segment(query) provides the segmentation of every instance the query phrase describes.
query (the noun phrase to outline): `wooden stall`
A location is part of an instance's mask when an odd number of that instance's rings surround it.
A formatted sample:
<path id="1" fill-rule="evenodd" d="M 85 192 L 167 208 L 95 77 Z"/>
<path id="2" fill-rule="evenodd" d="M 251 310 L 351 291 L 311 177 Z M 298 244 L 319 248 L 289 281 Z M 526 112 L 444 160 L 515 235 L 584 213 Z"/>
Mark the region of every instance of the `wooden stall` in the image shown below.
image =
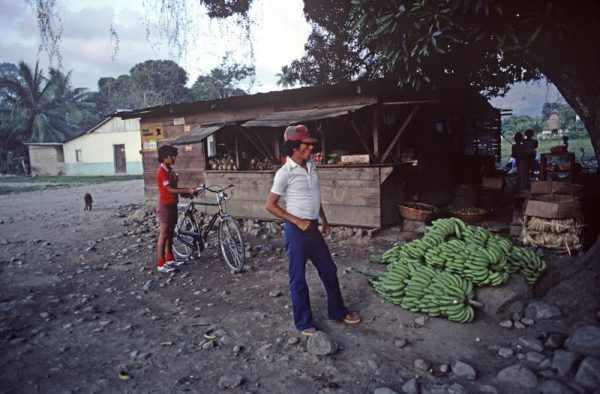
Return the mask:
<path id="1" fill-rule="evenodd" d="M 285 127 L 292 124 L 305 124 L 321 141 L 321 153 L 316 155 L 321 183 L 323 208 L 332 224 L 377 228 L 394 224 L 400 219 L 397 206 L 400 202 L 416 200 L 438 205 L 452 202 L 457 164 L 467 159 L 498 160 L 500 146 L 499 111 L 491 107 L 483 97 L 464 86 L 444 85 L 436 91 L 413 91 L 399 88 L 387 81 L 361 81 L 329 86 L 312 87 L 193 103 L 167 105 L 120 114 L 125 117 L 140 117 L 143 146 L 145 195 L 148 202 L 154 202 L 157 197 L 155 181 L 156 161 L 156 148 L 165 143 L 176 145 L 180 153 L 175 167 L 180 176 L 181 184 L 236 185 L 233 198 L 228 203 L 229 210 L 238 217 L 261 219 L 274 219 L 263 209 L 276 170 L 284 160 L 279 150 Z"/>

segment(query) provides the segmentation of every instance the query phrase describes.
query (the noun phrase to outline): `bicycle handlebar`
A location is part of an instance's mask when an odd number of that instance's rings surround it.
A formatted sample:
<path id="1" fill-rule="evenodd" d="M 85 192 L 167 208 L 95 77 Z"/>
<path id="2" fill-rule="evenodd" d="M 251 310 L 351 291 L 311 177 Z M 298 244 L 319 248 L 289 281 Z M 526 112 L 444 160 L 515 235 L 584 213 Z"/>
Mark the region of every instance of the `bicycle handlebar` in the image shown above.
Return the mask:
<path id="1" fill-rule="evenodd" d="M 206 190 L 215 193 L 219 193 L 234 187 L 234 185 L 232 184 L 220 189 L 212 189 L 209 187 L 203 184 L 200 184 L 198 188 L 196 188 L 197 192 L 201 192 Z"/>

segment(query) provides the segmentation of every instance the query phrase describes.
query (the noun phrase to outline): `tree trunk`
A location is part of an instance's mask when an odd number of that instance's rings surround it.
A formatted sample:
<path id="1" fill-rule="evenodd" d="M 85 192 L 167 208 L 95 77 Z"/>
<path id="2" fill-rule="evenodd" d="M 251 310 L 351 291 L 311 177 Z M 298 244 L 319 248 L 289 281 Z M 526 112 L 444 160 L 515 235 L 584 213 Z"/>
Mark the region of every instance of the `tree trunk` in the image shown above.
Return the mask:
<path id="1" fill-rule="evenodd" d="M 579 70 L 571 70 L 565 69 L 547 73 L 548 78 L 554 83 L 559 91 L 568 103 L 580 117 L 586 128 L 590 137 L 594 150 L 596 159 L 600 162 L 600 76 L 597 75 L 600 68 L 592 72 L 583 72 Z"/>
<path id="2" fill-rule="evenodd" d="M 537 48 L 543 55 L 534 61 L 550 81 L 554 83 L 567 102 L 579 116 L 588 132 L 593 146 L 596 159 L 600 162 L 600 53 L 595 45 L 588 47 L 581 45 L 579 41 L 564 40 L 553 43 L 552 50 L 548 51 L 544 48 Z"/>

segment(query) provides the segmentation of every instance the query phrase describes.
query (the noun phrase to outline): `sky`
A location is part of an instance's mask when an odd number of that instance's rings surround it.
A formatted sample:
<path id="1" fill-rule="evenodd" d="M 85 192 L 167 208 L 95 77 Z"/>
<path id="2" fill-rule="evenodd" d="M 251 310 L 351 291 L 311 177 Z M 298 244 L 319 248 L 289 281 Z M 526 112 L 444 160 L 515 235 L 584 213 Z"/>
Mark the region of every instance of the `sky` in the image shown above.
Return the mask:
<path id="1" fill-rule="evenodd" d="M 194 43 L 182 58 L 177 58 L 154 32 L 147 38 L 144 23 L 153 7 L 144 8 L 144 4 L 159 4 L 161 0 L 60 0 L 59 14 L 63 24 L 62 54 L 64 70 L 72 70 L 72 86 L 97 90 L 97 80 L 102 77 L 117 77 L 128 72 L 134 65 L 147 60 L 170 59 L 175 61 L 187 71 L 189 87 L 200 74 L 206 74 L 213 68 L 219 66 L 223 57 L 230 52 L 237 63 L 250 65 L 253 52 L 256 75 L 255 84 L 241 87 L 252 93 L 264 92 L 281 89 L 276 84 L 275 74 L 281 71 L 281 67 L 302 56 L 305 43 L 310 31 L 303 14 L 303 0 L 255 0 L 250 11 L 251 20 L 256 21 L 251 28 L 249 43 L 240 29 L 226 28 L 203 15 L 194 15 L 198 32 L 190 41 Z M 18 63 L 21 59 L 32 66 L 39 59 L 41 67 L 48 68 L 48 57 L 38 50 L 40 42 L 35 13 L 25 0 L 0 0 L 0 31 L 3 37 L 0 43 L 0 62 Z M 563 102 L 555 87 L 544 82 L 515 84 L 505 97 L 493 98 L 490 103 L 499 108 L 512 109 L 515 115 L 539 116 L 544 102 Z M 119 36 L 119 49 L 115 54 L 110 35 L 111 23 Z M 249 50 L 250 42 L 254 51 Z"/>
<path id="2" fill-rule="evenodd" d="M 194 43 L 181 59 L 170 53 L 166 44 L 160 42 L 157 33 L 147 39 L 144 23 L 149 8 L 144 8 L 143 2 L 153 5 L 160 2 L 155 0 L 79 0 L 61 0 L 59 12 L 63 25 L 62 55 L 64 70 L 72 70 L 72 85 L 97 91 L 97 80 L 102 77 L 117 77 L 128 72 L 133 66 L 146 60 L 170 59 L 175 61 L 187 71 L 189 85 L 193 84 L 198 75 L 206 74 L 213 68 L 219 66 L 223 57 L 230 51 L 235 62 L 251 64 L 251 52 L 242 30 L 231 28 L 227 29 L 203 15 L 196 15 L 198 34 L 189 40 Z M 250 28 L 256 71 L 256 80 L 250 91 L 259 92 L 278 90 L 275 74 L 281 71 L 281 67 L 302 56 L 304 44 L 311 30 L 303 17 L 303 0 L 260 0 L 254 2 L 249 16 L 257 23 Z M 0 43 L 0 62 L 18 63 L 21 59 L 32 66 L 39 57 L 41 67 L 48 68 L 48 59 L 46 55 L 38 52 L 40 42 L 35 13 L 23 0 L 0 0 L 0 29 L 3 38 Z M 111 23 L 119 36 L 119 50 L 114 56 L 110 33 Z"/>

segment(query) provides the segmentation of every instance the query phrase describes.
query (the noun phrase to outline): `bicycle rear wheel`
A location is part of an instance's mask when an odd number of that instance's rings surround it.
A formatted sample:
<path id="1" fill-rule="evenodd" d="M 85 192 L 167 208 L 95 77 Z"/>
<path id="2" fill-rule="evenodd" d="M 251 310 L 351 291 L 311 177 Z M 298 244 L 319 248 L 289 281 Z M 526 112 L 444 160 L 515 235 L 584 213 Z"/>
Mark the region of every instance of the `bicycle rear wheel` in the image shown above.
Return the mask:
<path id="1" fill-rule="evenodd" d="M 194 243 L 194 239 L 192 237 L 178 234 L 179 230 L 185 230 L 185 231 L 198 233 L 198 226 L 196 222 L 189 213 L 184 213 L 179 216 L 173 239 L 173 251 L 176 256 L 181 259 L 187 259 L 192 256 L 196 248 L 192 248 L 182 241 L 182 239 L 189 243 Z"/>
<path id="2" fill-rule="evenodd" d="M 245 248 L 239 224 L 234 218 L 227 216 L 221 218 L 218 229 L 218 234 L 219 242 L 223 256 L 227 265 L 235 272 L 242 272 L 245 262 Z"/>

